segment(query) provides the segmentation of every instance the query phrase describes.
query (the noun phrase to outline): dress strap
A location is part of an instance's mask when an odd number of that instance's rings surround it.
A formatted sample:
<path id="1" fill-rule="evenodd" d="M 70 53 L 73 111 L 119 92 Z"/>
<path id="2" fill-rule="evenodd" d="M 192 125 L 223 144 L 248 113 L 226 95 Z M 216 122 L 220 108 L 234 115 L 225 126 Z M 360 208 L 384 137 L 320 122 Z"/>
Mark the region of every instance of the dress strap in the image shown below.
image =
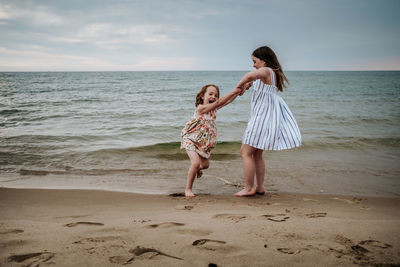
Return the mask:
<path id="1" fill-rule="evenodd" d="M 275 85 L 276 87 L 275 80 L 275 76 L 273 75 L 275 75 L 271 68 L 268 68 L 270 72 L 271 76 L 272 85 Z"/>

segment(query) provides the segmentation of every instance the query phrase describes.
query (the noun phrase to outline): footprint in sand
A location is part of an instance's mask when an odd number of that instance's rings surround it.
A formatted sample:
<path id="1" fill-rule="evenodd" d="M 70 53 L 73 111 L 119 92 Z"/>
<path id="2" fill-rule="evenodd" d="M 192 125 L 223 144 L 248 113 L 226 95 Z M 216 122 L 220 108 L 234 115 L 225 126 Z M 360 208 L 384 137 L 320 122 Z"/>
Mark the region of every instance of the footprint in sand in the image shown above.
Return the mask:
<path id="1" fill-rule="evenodd" d="M 370 253 L 374 253 L 376 249 L 385 249 L 393 247 L 389 244 L 383 243 L 379 241 L 375 240 L 368 240 L 360 241 L 357 245 L 351 240 L 341 235 L 337 235 L 335 241 L 346 248 L 338 250 L 339 249 L 330 248 L 329 251 L 336 253 L 336 257 L 340 258 L 344 256 L 349 256 L 353 258 L 355 264 L 366 266 L 381 266 L 381 264 L 374 261 L 374 256 L 371 256 Z M 382 255 L 382 251 L 377 252 Z"/>
<path id="2" fill-rule="evenodd" d="M 290 255 L 294 254 L 298 254 L 304 251 L 308 251 L 313 247 L 309 245 L 307 248 L 301 248 L 297 249 L 289 248 L 277 248 L 278 251 L 285 254 L 290 254 Z"/>
<path id="3" fill-rule="evenodd" d="M 93 243 L 103 243 L 109 241 L 121 240 L 119 236 L 101 236 L 99 237 L 90 237 L 82 239 L 78 241 L 73 242 L 73 244 Z"/>
<path id="4" fill-rule="evenodd" d="M 9 257 L 8 256 L 8 261 L 11 262 L 15 262 L 19 263 L 23 262 L 28 264 L 24 266 L 33 266 L 34 264 L 38 267 L 40 263 L 47 262 L 54 257 L 55 254 L 50 252 L 38 252 L 36 253 L 32 253 L 13 255 Z"/>
<path id="5" fill-rule="evenodd" d="M 345 246 L 350 246 L 354 244 L 354 242 L 352 240 L 345 237 L 341 235 L 336 235 L 335 240 L 336 242 Z"/>
<path id="6" fill-rule="evenodd" d="M 331 248 L 330 247 L 330 251 L 333 251 L 337 253 L 337 257 L 339 258 L 343 256 L 350 256 L 354 258 L 354 263 L 359 264 L 369 263 L 370 259 L 371 258 L 365 254 L 371 251 L 369 251 L 369 250 L 360 245 L 361 241 L 359 244 L 355 244 L 352 240 L 340 235 L 337 235 L 335 239 L 336 242 L 346 247 L 345 248 L 344 250 L 339 250 Z"/>
<path id="7" fill-rule="evenodd" d="M 10 230 L 6 230 L 0 231 L 0 234 L 14 234 L 23 233 L 24 231 L 25 230 L 17 229 L 8 229 Z"/>
<path id="8" fill-rule="evenodd" d="M 75 219 L 87 217 L 90 215 L 72 215 L 70 216 L 63 216 L 55 217 L 55 219 L 63 219 L 70 218 Z"/>
<path id="9" fill-rule="evenodd" d="M 366 240 L 359 242 L 360 245 L 364 245 L 373 247 L 382 248 L 387 249 L 385 248 L 389 248 L 393 247 L 389 244 L 380 242 L 381 241 L 371 240 Z"/>
<path id="10" fill-rule="evenodd" d="M 337 197 L 335 197 L 332 199 L 342 201 L 349 204 L 360 204 L 363 200 L 363 199 L 355 197 L 352 199 L 351 200 L 339 198 Z"/>
<path id="11" fill-rule="evenodd" d="M 306 198 L 303 197 L 302 200 L 305 201 L 310 201 L 319 203 L 320 201 L 314 199 Z"/>
<path id="12" fill-rule="evenodd" d="M 174 222 L 164 222 L 164 223 L 148 225 L 147 228 L 169 228 L 179 226 L 183 226 L 186 224 Z"/>
<path id="13" fill-rule="evenodd" d="M 112 263 L 120 264 L 124 265 L 129 264 L 134 261 L 137 260 L 152 259 L 155 257 L 160 255 L 163 256 L 179 260 L 183 260 L 182 258 L 167 254 L 159 250 L 152 248 L 147 248 L 139 246 L 138 246 L 134 249 L 129 250 L 129 253 L 133 254 L 135 256 L 115 256 L 109 257 L 109 261 Z"/>
<path id="14" fill-rule="evenodd" d="M 191 210 L 195 207 L 191 205 L 179 205 L 175 207 L 175 209 L 180 210 Z"/>
<path id="15" fill-rule="evenodd" d="M 285 254 L 292 254 L 299 253 L 299 252 L 291 248 L 277 248 L 278 251 Z"/>
<path id="16" fill-rule="evenodd" d="M 181 192 L 183 193 L 175 193 L 169 194 L 169 196 L 176 197 L 185 197 L 185 193 Z"/>
<path id="17" fill-rule="evenodd" d="M 152 259 L 154 257 L 159 255 L 164 256 L 175 259 L 182 260 L 183 260 L 182 258 L 170 255 L 156 249 L 152 248 L 147 248 L 139 246 L 138 246 L 134 249 L 132 249 L 128 251 L 136 256 L 140 256 L 148 253 L 152 253 L 151 254 L 148 259 Z M 131 260 L 132 261 L 134 258 L 131 259 Z"/>
<path id="18" fill-rule="evenodd" d="M 131 257 L 119 256 L 111 256 L 113 257 L 109 257 L 109 261 L 112 263 L 124 265 L 128 264 L 134 260 L 134 257 L 130 256 Z"/>
<path id="19" fill-rule="evenodd" d="M 241 220 L 245 219 L 249 216 L 248 215 L 242 214 L 217 214 L 212 217 L 215 218 L 221 219 L 219 218 L 226 219 L 230 219 L 236 222 L 237 222 Z"/>
<path id="20" fill-rule="evenodd" d="M 192 244 L 193 246 L 197 246 L 205 244 L 208 242 L 220 243 L 221 244 L 227 244 L 225 243 L 227 242 L 218 240 L 206 239 L 198 239 L 200 240 L 195 240 Z"/>
<path id="21" fill-rule="evenodd" d="M 176 232 L 180 234 L 188 234 L 196 236 L 206 236 L 211 234 L 212 232 L 208 230 L 200 229 L 177 229 Z"/>
<path id="22" fill-rule="evenodd" d="M 226 243 L 225 241 L 209 239 L 198 239 L 193 242 L 192 245 L 202 249 L 224 253 L 235 251 L 237 250 L 237 248 L 232 246 L 226 245 Z"/>
<path id="23" fill-rule="evenodd" d="M 146 223 L 151 221 L 153 220 L 148 219 L 150 220 L 145 220 L 141 219 L 143 220 L 133 220 L 134 223 Z"/>
<path id="24" fill-rule="evenodd" d="M 327 213 L 319 212 L 318 213 L 314 213 L 306 214 L 306 217 L 311 218 L 326 217 Z"/>
<path id="25" fill-rule="evenodd" d="M 104 226 L 104 224 L 103 223 L 93 222 L 77 222 L 73 223 L 69 223 L 63 226 L 68 227 L 74 227 L 80 225 L 84 225 L 99 226 Z"/>
<path id="26" fill-rule="evenodd" d="M 278 214 L 274 215 L 263 215 L 261 216 L 268 218 L 266 219 L 274 222 L 283 222 L 290 218 L 289 216 L 286 216 L 286 214 Z"/>

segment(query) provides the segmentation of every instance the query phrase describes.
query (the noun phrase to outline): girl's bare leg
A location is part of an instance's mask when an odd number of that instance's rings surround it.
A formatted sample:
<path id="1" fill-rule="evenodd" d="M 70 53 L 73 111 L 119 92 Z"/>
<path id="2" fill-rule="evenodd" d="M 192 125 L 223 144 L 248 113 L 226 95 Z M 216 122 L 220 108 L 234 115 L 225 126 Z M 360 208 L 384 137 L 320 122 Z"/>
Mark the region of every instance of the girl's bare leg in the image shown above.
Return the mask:
<path id="1" fill-rule="evenodd" d="M 200 156 L 201 164 L 200 162 L 200 167 L 196 175 L 197 178 L 200 178 L 201 177 L 203 173 L 202 171 L 203 169 L 207 169 L 209 166 L 209 160 L 205 158 L 201 157 Z"/>
<path id="2" fill-rule="evenodd" d="M 265 164 L 263 156 L 263 150 L 257 149 L 254 154 L 255 163 L 256 167 L 256 179 L 257 183 L 256 192 L 258 194 L 265 194 L 264 184 L 265 170 Z"/>
<path id="3" fill-rule="evenodd" d="M 254 154 L 257 149 L 243 143 L 240 152 L 242 157 L 242 161 L 245 179 L 246 185 L 244 189 L 234 194 L 236 196 L 250 196 L 255 194 L 256 193 L 256 189 L 254 187 L 254 177 L 256 173 L 256 165 L 255 161 Z"/>
<path id="4" fill-rule="evenodd" d="M 200 168 L 196 174 L 196 178 L 201 178 L 203 174 L 202 170 Z"/>
<path id="5" fill-rule="evenodd" d="M 202 175 L 201 169 L 205 169 L 209 167 L 209 160 L 200 156 L 194 151 L 188 151 L 189 150 L 186 151 L 190 159 L 191 163 L 191 165 L 188 172 L 187 179 L 187 184 L 185 190 L 185 196 L 188 197 L 193 197 L 195 196 L 192 191 L 194 180 L 197 175 L 198 179 Z"/>
<path id="6" fill-rule="evenodd" d="M 192 151 L 186 150 L 191 162 L 191 165 L 188 172 L 187 177 L 187 182 L 185 190 L 185 196 L 188 197 L 193 197 L 195 196 L 192 191 L 192 188 L 195 177 L 200 168 L 200 161 L 201 163 L 200 156 L 194 151 Z"/>

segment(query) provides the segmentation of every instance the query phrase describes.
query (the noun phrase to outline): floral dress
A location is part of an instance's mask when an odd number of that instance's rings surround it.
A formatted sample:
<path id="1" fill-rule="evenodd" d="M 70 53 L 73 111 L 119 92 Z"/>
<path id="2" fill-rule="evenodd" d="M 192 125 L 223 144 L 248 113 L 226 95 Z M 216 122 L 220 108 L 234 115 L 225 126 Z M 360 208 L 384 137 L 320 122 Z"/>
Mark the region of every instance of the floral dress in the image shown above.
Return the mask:
<path id="1" fill-rule="evenodd" d="M 181 149 L 183 149 L 197 152 L 201 157 L 209 159 L 211 151 L 216 145 L 217 139 L 217 130 L 215 122 L 216 116 L 216 109 L 200 115 L 197 115 L 196 112 L 194 114 L 189 120 L 186 124 L 181 133 Z"/>

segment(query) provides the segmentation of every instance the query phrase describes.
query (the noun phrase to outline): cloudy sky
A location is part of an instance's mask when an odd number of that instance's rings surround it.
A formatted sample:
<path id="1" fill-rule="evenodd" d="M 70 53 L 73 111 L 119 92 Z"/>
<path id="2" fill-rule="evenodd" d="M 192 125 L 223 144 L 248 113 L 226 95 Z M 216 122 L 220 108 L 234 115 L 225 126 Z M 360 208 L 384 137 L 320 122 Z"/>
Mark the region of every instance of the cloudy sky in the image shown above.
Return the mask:
<path id="1" fill-rule="evenodd" d="M 285 70 L 400 70 L 400 0 L 394 0 L 130 0 L 0 0 L 0 71 L 123 70 L 250 70 L 252 65 L 250 57 L 252 51 L 259 46 L 267 45 L 274 49 Z"/>

